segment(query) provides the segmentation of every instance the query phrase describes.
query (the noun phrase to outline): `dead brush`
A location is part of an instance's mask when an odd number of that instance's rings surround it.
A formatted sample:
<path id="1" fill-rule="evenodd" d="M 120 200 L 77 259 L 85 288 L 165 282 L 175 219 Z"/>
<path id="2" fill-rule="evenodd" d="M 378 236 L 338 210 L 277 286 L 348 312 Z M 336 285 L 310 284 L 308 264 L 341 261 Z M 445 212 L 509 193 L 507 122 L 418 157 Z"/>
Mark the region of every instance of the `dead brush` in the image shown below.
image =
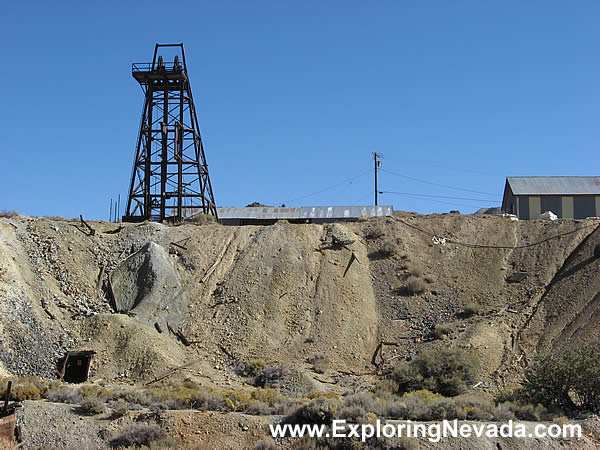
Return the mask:
<path id="1" fill-rule="evenodd" d="M 317 373 L 322 374 L 326 372 L 329 366 L 329 360 L 326 354 L 322 352 L 316 352 L 309 358 L 309 362 L 313 365 L 313 370 Z"/>

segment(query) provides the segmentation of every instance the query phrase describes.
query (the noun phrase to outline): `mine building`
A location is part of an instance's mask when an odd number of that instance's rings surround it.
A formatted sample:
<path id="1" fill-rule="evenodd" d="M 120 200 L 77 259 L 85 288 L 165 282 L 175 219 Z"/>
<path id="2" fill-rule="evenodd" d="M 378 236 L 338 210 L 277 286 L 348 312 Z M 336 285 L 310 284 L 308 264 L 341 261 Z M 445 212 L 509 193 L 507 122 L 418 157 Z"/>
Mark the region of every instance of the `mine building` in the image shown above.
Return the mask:
<path id="1" fill-rule="evenodd" d="M 543 213 L 550 211 L 560 218 L 570 218 L 581 219 L 600 216 L 600 177 L 592 176 L 581 177 L 575 176 L 558 176 L 554 177 L 507 177 L 505 187 L 502 205 L 502 212 L 515 215 L 522 220 L 536 219 Z"/>

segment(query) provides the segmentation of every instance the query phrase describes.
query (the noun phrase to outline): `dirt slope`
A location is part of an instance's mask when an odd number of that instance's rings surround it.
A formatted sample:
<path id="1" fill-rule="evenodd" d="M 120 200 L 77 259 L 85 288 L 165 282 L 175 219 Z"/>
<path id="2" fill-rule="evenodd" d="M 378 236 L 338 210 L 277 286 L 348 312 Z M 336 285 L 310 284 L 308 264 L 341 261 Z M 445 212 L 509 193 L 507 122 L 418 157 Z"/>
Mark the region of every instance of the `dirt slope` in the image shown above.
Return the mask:
<path id="1" fill-rule="evenodd" d="M 91 223 L 97 233 L 91 235 L 77 222 L 31 218 L 0 219 L 0 374 L 54 376 L 58 359 L 68 349 L 92 349 L 99 352 L 91 374 L 93 379 L 146 382 L 167 369 L 200 358 L 199 362 L 181 373 L 206 384 L 237 385 L 244 383 L 230 368 L 234 360 L 260 359 L 277 361 L 310 372 L 309 357 L 316 352 L 325 353 L 332 363 L 326 375 L 310 375 L 334 388 L 341 375 L 371 373 L 373 352 L 380 341 L 396 344 L 383 347 L 385 357 L 409 358 L 426 347 L 459 346 L 476 351 L 483 361 L 482 388 L 492 392 L 513 385 L 538 349 L 545 349 L 570 336 L 584 342 L 598 337 L 599 295 L 598 260 L 591 258 L 594 246 L 600 242 L 596 221 L 512 221 L 505 217 L 448 215 L 420 216 L 406 213 L 393 218 L 324 225 L 294 225 L 283 222 L 272 226 L 225 227 L 216 225 L 170 227 L 152 223 L 120 225 L 102 222 Z M 174 336 L 123 314 L 112 313 L 108 276 L 118 263 L 150 242 L 154 242 L 167 250 L 183 283 L 187 314 L 181 332 L 192 345 L 185 346 Z M 425 292 L 409 296 L 405 286 L 411 273 L 425 283 Z M 445 340 L 432 339 L 435 326 L 445 323 L 452 329 Z M 481 313 L 468 318 L 461 314 L 466 303 L 478 303 Z M 515 271 L 527 271 L 528 277 L 519 283 L 507 283 L 504 279 Z M 383 258 L 381 250 L 391 240 L 396 252 Z M 373 376 L 364 375 L 364 382 L 373 382 Z"/>

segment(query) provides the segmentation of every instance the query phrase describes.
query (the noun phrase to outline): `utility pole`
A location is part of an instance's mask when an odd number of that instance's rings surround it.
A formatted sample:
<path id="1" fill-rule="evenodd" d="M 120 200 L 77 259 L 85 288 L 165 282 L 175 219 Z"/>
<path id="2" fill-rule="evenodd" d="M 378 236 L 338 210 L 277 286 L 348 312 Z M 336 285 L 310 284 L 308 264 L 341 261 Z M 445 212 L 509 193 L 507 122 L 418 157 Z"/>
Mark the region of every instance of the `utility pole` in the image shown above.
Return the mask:
<path id="1" fill-rule="evenodd" d="M 376 152 L 373 153 L 374 161 L 374 172 L 375 178 L 374 176 L 375 200 L 375 204 L 377 207 L 378 203 L 378 170 L 381 166 L 380 158 L 384 157 L 383 156 L 383 155 Z"/>

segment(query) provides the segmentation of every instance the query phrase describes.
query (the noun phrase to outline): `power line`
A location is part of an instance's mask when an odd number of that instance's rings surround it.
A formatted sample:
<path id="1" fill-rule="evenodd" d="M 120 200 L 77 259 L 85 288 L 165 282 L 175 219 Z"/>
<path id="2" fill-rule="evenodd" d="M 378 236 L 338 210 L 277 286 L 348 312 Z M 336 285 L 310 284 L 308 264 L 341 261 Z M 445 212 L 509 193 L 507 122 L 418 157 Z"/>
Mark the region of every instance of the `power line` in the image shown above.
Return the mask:
<path id="1" fill-rule="evenodd" d="M 549 241 L 573 234 L 581 230 L 594 227 L 594 231 L 600 227 L 597 223 L 582 226 L 570 231 L 562 233 L 531 243 L 521 245 L 509 246 L 490 245 L 470 243 L 458 241 L 448 238 L 437 236 L 431 232 L 418 227 L 399 218 L 394 218 L 398 221 L 406 226 L 416 230 L 432 238 L 437 238 L 443 240 L 443 242 L 472 248 L 495 249 L 503 249 L 507 250 L 522 249 L 528 248 L 545 243 Z"/>
<path id="2" fill-rule="evenodd" d="M 470 189 L 457 187 L 428 181 L 406 175 L 390 171 L 386 169 L 380 169 L 381 171 L 408 179 L 430 185 L 456 190 L 475 193 L 487 195 L 497 195 L 492 193 L 479 191 Z"/>
<path id="3" fill-rule="evenodd" d="M 338 183 L 330 186 L 315 192 L 291 199 L 280 203 L 282 204 L 286 204 L 294 202 L 298 200 L 306 198 L 328 191 L 340 186 L 350 183 L 355 180 L 362 177 L 371 171 L 370 169 Z"/>
<path id="4" fill-rule="evenodd" d="M 379 191 L 379 193 L 384 194 L 388 194 L 405 195 L 421 197 L 434 198 L 439 198 L 456 200 L 477 201 L 483 201 L 481 202 L 492 201 L 489 199 L 473 198 L 459 197 L 445 196 L 425 194 L 411 193 L 404 192 L 386 191 Z"/>

